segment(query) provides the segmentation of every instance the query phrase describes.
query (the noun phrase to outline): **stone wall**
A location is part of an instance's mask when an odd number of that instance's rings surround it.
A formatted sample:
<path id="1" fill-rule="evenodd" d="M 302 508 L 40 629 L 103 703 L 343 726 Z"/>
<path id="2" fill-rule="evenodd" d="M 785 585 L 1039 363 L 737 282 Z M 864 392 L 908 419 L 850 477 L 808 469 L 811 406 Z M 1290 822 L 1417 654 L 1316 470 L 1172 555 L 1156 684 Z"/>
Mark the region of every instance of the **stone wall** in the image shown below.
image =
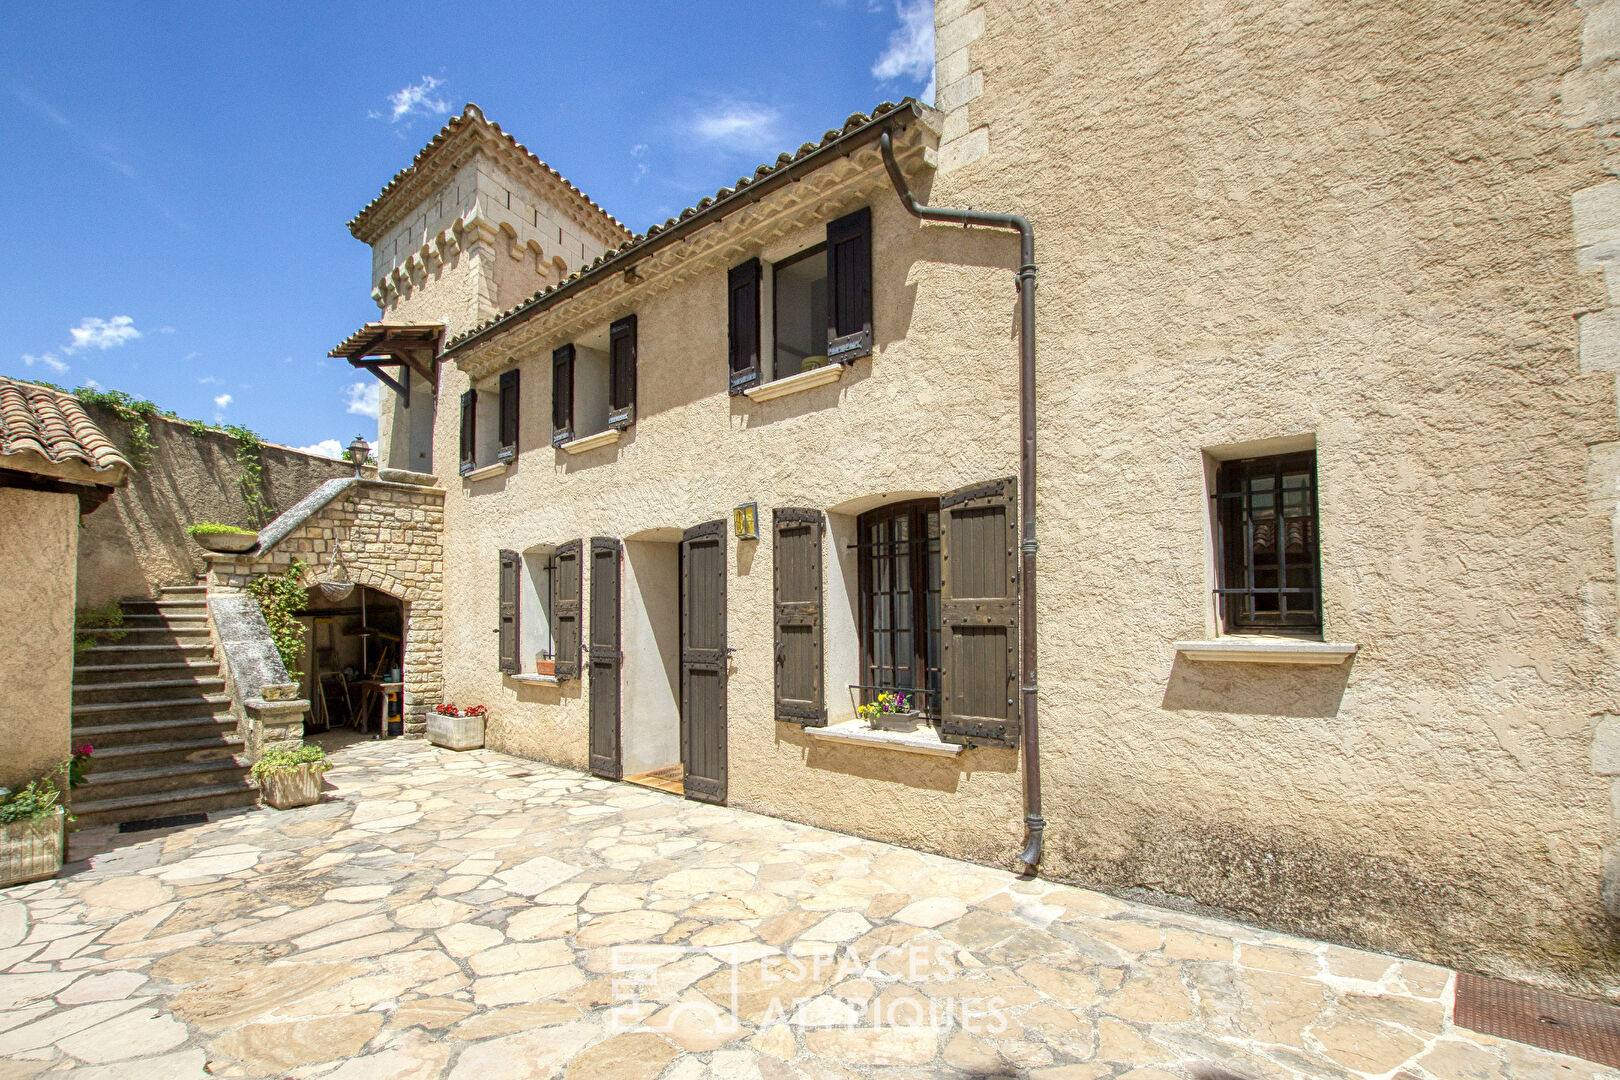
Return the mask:
<path id="1" fill-rule="evenodd" d="M 98 606 L 121 598 L 152 596 L 161 586 L 191 583 L 205 570 L 204 552 L 184 531 L 189 524 L 204 520 L 253 528 L 238 481 L 237 442 L 227 434 L 212 431 L 197 434 L 185 423 L 150 416 L 147 421 L 153 446 L 147 460 L 100 510 L 86 517 L 80 535 L 78 562 L 79 606 Z M 351 464 L 267 444 L 260 448 L 265 499 L 272 517 L 330 478 L 353 474 Z M 87 412 L 127 456 L 131 456 L 128 424 L 103 407 L 87 404 Z"/>
<path id="2" fill-rule="evenodd" d="M 406 633 L 402 674 L 404 685 L 403 715 L 406 735 L 419 736 L 425 732 L 427 714 L 442 698 L 442 627 L 444 562 L 442 536 L 444 490 L 438 487 L 365 479 L 337 485 L 329 501 L 312 509 L 305 508 L 290 529 L 266 551 L 240 556 L 214 556 L 209 567 L 209 595 L 240 590 L 256 575 L 284 572 L 296 562 L 304 564 L 303 580 L 307 587 L 328 574 L 334 542 L 340 547 L 340 564 L 354 583 L 381 591 L 404 602 Z"/>
<path id="3" fill-rule="evenodd" d="M 15 788 L 43 774 L 66 758 L 70 749 L 74 614 L 74 561 L 79 532 L 80 504 L 76 495 L 0 487 L 0 583 L 0 625 L 6 629 L 0 640 L 0 721 L 0 786 Z"/>

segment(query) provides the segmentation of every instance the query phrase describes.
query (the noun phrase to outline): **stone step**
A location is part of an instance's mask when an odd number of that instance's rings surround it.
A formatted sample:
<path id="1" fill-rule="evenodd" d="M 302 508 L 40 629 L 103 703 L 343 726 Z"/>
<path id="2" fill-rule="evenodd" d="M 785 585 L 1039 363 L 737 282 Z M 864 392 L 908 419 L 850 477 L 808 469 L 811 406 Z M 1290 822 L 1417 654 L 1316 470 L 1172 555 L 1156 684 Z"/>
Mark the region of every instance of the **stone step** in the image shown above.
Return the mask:
<path id="1" fill-rule="evenodd" d="M 245 780 L 247 765 L 233 756 L 223 759 L 142 765 L 109 769 L 92 767 L 79 791 L 93 800 L 156 794 L 188 790 Z"/>
<path id="2" fill-rule="evenodd" d="M 88 742 L 99 751 L 103 747 L 146 745 L 158 742 L 197 739 L 225 739 L 237 731 L 237 720 L 228 713 L 205 715 L 195 712 L 151 719 L 127 720 L 108 718 L 100 722 L 73 723 L 71 733 L 73 745 L 77 746 Z"/>
<path id="3" fill-rule="evenodd" d="M 103 643 L 130 646 L 156 647 L 167 646 L 171 647 L 188 644 L 211 644 L 208 623 L 200 621 L 193 625 L 129 625 L 121 627 L 77 630 L 76 634 L 98 644 Z"/>
<path id="4" fill-rule="evenodd" d="M 190 596 L 163 596 L 157 599 L 143 598 L 128 599 L 120 602 L 120 606 L 126 613 L 131 611 L 150 612 L 154 610 L 206 611 L 206 602 L 203 592 Z"/>
<path id="5" fill-rule="evenodd" d="M 202 596 L 206 594 L 207 586 L 203 584 L 164 586 L 160 588 L 161 595 L 168 596 L 172 594 L 180 596 Z"/>
<path id="6" fill-rule="evenodd" d="M 199 812 L 210 813 L 252 806 L 257 800 L 257 789 L 244 779 L 241 783 L 216 784 L 187 790 L 124 797 L 93 799 L 82 797 L 87 789 L 81 788 L 70 805 L 80 828 Z"/>
<path id="7" fill-rule="evenodd" d="M 142 674 L 149 674 L 155 677 L 174 676 L 178 674 L 216 675 L 219 671 L 217 662 L 210 658 L 193 659 L 165 659 L 161 662 L 79 664 L 74 667 L 73 681 L 76 688 L 122 682 Z"/>
<path id="8" fill-rule="evenodd" d="M 206 612 L 170 611 L 135 612 L 125 611 L 123 615 L 123 628 L 183 627 L 190 629 L 199 626 L 205 626 L 207 622 Z"/>
<path id="9" fill-rule="evenodd" d="M 105 659 L 109 662 L 125 662 L 134 663 L 150 658 L 168 661 L 179 655 L 201 656 L 205 654 L 211 655 L 214 647 L 211 640 L 188 640 L 180 643 L 112 644 L 91 646 L 77 653 L 79 658 Z"/>
<path id="10" fill-rule="evenodd" d="M 243 750 L 245 740 L 232 728 L 227 728 L 212 736 L 174 739 L 118 745 L 97 746 L 91 762 L 95 770 L 120 770 L 203 762 L 235 761 Z"/>
<path id="11" fill-rule="evenodd" d="M 140 714 L 183 711 L 189 710 L 194 713 L 203 707 L 221 707 L 229 705 L 229 696 L 222 694 L 193 695 L 186 699 L 154 699 L 138 701 L 104 702 L 73 705 L 71 712 L 73 718 L 85 717 L 110 718 L 128 714 L 131 720 L 154 719 L 158 717 Z"/>
<path id="12" fill-rule="evenodd" d="M 198 701 L 224 689 L 224 680 L 217 674 L 217 666 L 210 674 L 176 679 L 129 680 L 114 682 L 93 682 L 86 684 L 76 684 L 73 689 L 74 705 L 109 704 L 125 703 L 135 705 L 144 705 L 158 701 Z"/>

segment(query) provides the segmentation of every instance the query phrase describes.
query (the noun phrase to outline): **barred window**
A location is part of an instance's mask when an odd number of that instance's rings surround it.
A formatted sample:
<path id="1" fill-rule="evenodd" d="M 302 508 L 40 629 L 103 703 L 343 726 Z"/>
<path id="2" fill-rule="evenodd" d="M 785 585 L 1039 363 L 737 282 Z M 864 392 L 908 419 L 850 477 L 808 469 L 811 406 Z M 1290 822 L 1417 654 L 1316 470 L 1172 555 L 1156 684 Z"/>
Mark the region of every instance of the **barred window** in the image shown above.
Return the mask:
<path id="1" fill-rule="evenodd" d="M 862 701 L 873 700 L 881 687 L 926 691 L 916 695 L 915 706 L 928 715 L 938 715 L 940 687 L 940 560 L 939 501 L 922 500 L 883 507 L 860 516 L 858 524 Z"/>
<path id="2" fill-rule="evenodd" d="M 1278 633 L 1318 636 L 1322 630 L 1318 527 L 1316 460 L 1314 451 L 1279 456 L 1224 462 L 1218 466 L 1215 500 L 1219 569 L 1217 594 L 1224 631 L 1231 633 Z"/>

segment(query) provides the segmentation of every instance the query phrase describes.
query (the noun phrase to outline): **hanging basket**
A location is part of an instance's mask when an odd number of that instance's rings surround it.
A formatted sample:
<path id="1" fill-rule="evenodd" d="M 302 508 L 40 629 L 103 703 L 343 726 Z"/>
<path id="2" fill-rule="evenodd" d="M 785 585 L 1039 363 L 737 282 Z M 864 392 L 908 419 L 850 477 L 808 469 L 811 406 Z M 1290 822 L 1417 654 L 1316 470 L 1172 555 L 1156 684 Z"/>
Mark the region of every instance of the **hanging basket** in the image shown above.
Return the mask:
<path id="1" fill-rule="evenodd" d="M 316 586 L 327 601 L 338 602 L 347 599 L 353 591 L 354 583 L 349 579 L 346 571 L 338 562 L 340 550 L 335 539 L 332 545 L 332 554 L 326 577 L 315 582 Z"/>

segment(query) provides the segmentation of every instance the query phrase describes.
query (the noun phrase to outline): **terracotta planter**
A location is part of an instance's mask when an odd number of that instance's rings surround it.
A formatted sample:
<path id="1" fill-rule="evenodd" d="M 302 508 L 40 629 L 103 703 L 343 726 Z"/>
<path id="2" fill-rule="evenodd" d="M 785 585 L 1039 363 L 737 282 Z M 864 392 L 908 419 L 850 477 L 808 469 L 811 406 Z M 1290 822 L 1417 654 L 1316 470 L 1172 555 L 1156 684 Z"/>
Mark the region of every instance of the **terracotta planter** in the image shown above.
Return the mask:
<path id="1" fill-rule="evenodd" d="M 0 824 L 0 887 L 53 878 L 59 873 L 63 864 L 65 841 L 65 811 L 58 806 L 48 815 L 37 820 Z"/>
<path id="2" fill-rule="evenodd" d="M 555 676 L 555 659 L 537 658 L 536 663 L 536 674 L 546 676 Z"/>
<path id="3" fill-rule="evenodd" d="M 324 770 L 317 769 L 313 763 L 303 763 L 293 769 L 258 778 L 262 802 L 278 810 L 284 810 L 314 804 L 319 801 L 321 777 Z"/>
<path id="4" fill-rule="evenodd" d="M 247 533 L 206 533 L 194 535 L 193 539 L 201 546 L 207 550 L 218 553 L 241 553 L 251 550 L 258 542 L 258 532 Z"/>
<path id="5" fill-rule="evenodd" d="M 454 750 L 465 750 L 483 748 L 485 741 L 485 716 L 471 716 L 453 717 L 433 712 L 428 714 L 427 727 L 428 739 L 433 745 Z"/>

